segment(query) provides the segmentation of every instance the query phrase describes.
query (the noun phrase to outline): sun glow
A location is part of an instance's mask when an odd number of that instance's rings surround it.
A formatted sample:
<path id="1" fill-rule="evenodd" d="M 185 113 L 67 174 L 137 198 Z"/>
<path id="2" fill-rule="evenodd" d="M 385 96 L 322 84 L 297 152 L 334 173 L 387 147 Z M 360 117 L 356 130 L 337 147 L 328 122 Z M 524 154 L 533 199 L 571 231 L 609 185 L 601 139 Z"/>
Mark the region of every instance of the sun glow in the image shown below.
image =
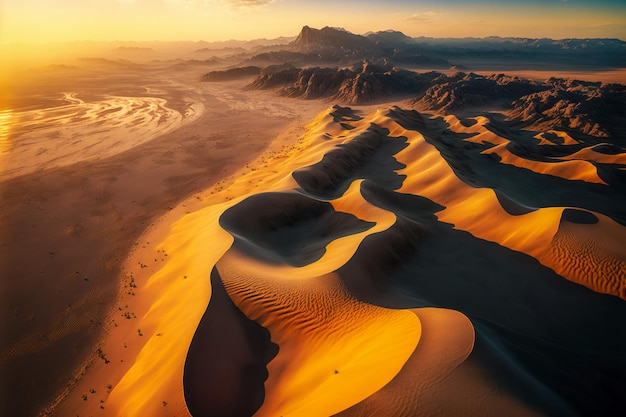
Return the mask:
<path id="1" fill-rule="evenodd" d="M 12 109 L 6 109 L 4 110 L 0 110 L 0 155 L 7 153 L 9 151 L 10 147 L 9 135 L 12 117 Z M 0 170 L 2 168 L 0 165 Z"/>
<path id="2" fill-rule="evenodd" d="M 510 4 L 506 3 L 479 2 L 455 4 L 450 2 L 416 4 L 398 1 L 381 3 L 344 1 L 340 2 L 271 1 L 183 0 L 117 0 L 76 2 L 68 0 L 23 0 L 6 2 L 2 6 L 2 21 L 0 36 L 1 42 L 49 42 L 87 40 L 102 41 L 125 40 L 145 41 L 152 40 L 212 40 L 270 38 L 295 33 L 304 24 L 320 27 L 327 26 L 339 26 L 356 33 L 388 29 L 392 27 L 413 36 L 457 37 L 493 35 L 562 38 L 573 37 L 599 37 L 626 38 L 623 22 L 626 17 L 626 8 L 610 1 L 603 5 L 571 5 L 565 2 L 556 5 L 532 2 Z"/>

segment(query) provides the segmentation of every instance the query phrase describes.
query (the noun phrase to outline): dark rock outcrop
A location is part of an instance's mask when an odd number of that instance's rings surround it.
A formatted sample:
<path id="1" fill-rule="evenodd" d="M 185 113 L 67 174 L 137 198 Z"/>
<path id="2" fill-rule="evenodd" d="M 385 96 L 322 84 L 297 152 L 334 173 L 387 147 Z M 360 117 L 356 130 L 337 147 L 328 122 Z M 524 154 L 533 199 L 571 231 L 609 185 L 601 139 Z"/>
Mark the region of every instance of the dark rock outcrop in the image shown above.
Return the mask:
<path id="1" fill-rule="evenodd" d="M 460 72 L 450 75 L 435 72 L 417 73 L 386 64 L 378 65 L 366 61 L 349 69 L 325 68 L 290 68 L 261 74 L 247 87 L 251 89 L 276 89 L 279 95 L 308 99 L 329 98 L 341 103 L 360 104 L 383 99 L 409 97 L 413 107 L 423 111 L 434 111 L 447 114 L 469 111 L 501 109 L 505 111 L 509 119 L 523 126 L 532 127 L 540 130 L 557 129 L 599 137 L 626 138 L 626 86 L 618 84 L 607 84 L 551 78 L 543 83 L 501 74 L 487 76 Z"/>
<path id="2" fill-rule="evenodd" d="M 600 137 L 619 137 L 626 138 L 626 86 L 618 84 L 606 84 L 585 82 L 576 80 L 567 80 L 550 78 L 545 84 L 549 89 L 520 97 L 512 103 L 513 108 L 510 112 L 510 117 L 536 127 L 545 129 L 552 128 L 556 129 L 575 130 L 590 135 Z"/>
<path id="3" fill-rule="evenodd" d="M 442 74 L 433 80 L 431 85 L 421 97 L 416 97 L 413 103 L 416 107 L 427 110 L 436 110 L 446 114 L 463 109 L 472 108 L 488 105 L 495 105 L 504 106 L 516 99 L 525 95 L 544 90 L 548 88 L 537 83 L 517 77 L 512 77 L 501 74 L 486 76 L 482 76 L 472 73 L 460 72 L 450 76 Z"/>
<path id="4" fill-rule="evenodd" d="M 295 82 L 298 80 L 299 75 L 302 70 L 294 67 L 280 71 L 261 74 L 245 87 L 248 89 L 263 90 L 281 87 Z"/>
<path id="5" fill-rule="evenodd" d="M 330 98 L 341 103 L 356 104 L 374 101 L 383 98 L 399 95 L 410 96 L 426 89 L 437 73 L 420 74 L 386 65 L 377 65 L 365 62 L 350 69 L 322 68 L 318 67 L 312 68 L 296 69 L 292 68 L 274 73 L 260 75 L 247 87 L 251 89 L 266 89 L 277 88 L 280 95 L 307 99 L 324 98 Z"/>
<path id="6" fill-rule="evenodd" d="M 201 81 L 210 82 L 217 82 L 234 80 L 258 75 L 261 71 L 261 68 L 254 66 L 248 66 L 246 67 L 239 67 L 226 70 L 222 71 L 212 71 L 205 74 L 201 77 Z"/>

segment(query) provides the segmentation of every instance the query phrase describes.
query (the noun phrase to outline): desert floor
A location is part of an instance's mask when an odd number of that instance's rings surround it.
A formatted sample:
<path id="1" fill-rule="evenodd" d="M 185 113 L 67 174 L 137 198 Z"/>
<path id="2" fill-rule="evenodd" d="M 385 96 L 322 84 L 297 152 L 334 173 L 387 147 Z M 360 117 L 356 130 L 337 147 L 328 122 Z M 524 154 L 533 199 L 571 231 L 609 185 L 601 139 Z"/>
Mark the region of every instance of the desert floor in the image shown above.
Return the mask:
<path id="1" fill-rule="evenodd" d="M 21 84 L 13 87 L 10 109 L 2 110 L 2 153 L 0 157 L 0 234 L 2 282 L 2 331 L 0 359 L 3 390 L 2 408 L 18 415 L 31 414 L 54 399 L 62 387 L 74 385 L 78 372 L 94 361 L 96 344 L 113 324 L 107 317 L 123 295 L 119 286 L 128 271 L 122 267 L 128 256 L 148 244 L 138 238 L 150 228 L 172 220 L 212 193 L 227 186 L 279 136 L 288 147 L 303 134 L 303 125 L 328 104 L 281 99 L 257 92 L 242 92 L 243 81 L 215 84 L 197 82 L 202 70 L 127 66 L 96 62 L 83 67 L 47 68 L 26 73 Z M 150 259 L 145 270 L 155 270 L 155 260 Z M 130 300 L 128 313 L 135 313 Z"/>

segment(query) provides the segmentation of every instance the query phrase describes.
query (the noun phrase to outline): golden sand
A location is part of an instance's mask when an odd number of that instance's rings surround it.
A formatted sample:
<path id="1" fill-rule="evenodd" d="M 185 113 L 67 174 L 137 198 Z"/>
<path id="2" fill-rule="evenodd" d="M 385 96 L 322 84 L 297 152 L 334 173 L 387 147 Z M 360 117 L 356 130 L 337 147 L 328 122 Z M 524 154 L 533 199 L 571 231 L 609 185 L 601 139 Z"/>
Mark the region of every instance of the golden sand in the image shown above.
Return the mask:
<path id="1" fill-rule="evenodd" d="M 437 401 L 444 401 L 447 384 L 468 387 L 462 401 L 450 405 L 451 410 L 461 411 L 467 406 L 480 415 L 497 415 L 502 408 L 511 409 L 511 415 L 535 415 L 532 411 L 505 393 L 498 392 L 490 378 L 471 378 L 471 364 L 464 364 L 474 345 L 474 328 L 463 314 L 445 309 L 386 309 L 359 301 L 349 293 L 334 271 L 346 265 L 366 237 L 389 229 L 397 222 L 394 214 L 363 198 L 360 178 L 354 178 L 342 195 L 329 199 L 334 210 L 372 224 L 366 231 L 348 233 L 329 242 L 320 258 L 300 267 L 264 261 L 233 246 L 234 238 L 219 224 L 221 215 L 254 194 L 270 192 L 307 194 L 297 183 L 291 173 L 320 162 L 328 152 L 346 144 L 373 125 L 388 130 L 388 140 L 408 143 L 394 158 L 405 166 L 396 173 L 405 176 L 398 192 L 426 197 L 445 208 L 435 214 L 439 220 L 480 238 L 529 255 L 570 280 L 618 296 L 626 284 L 618 279 L 609 286 L 598 277 L 611 273 L 623 273 L 624 251 L 613 248 L 626 237 L 623 227 L 602 216 L 598 225 L 562 225 L 563 207 L 541 208 L 513 217 L 501 205 L 493 189 L 471 187 L 459 179 L 434 146 L 426 142 L 425 136 L 438 134 L 428 119 L 422 132 L 401 127 L 384 108 L 362 118 L 340 123 L 333 118 L 334 108 L 329 108 L 308 125 L 305 136 L 292 146 L 268 152 L 229 186 L 213 195 L 176 222 L 156 247 L 156 253 L 168 255 L 147 279 L 133 301 L 135 310 L 141 312 L 131 326 L 124 324 L 111 331 L 103 346 L 107 352 L 124 352 L 124 363 L 106 376 L 111 380 L 110 394 L 105 398 L 105 408 L 118 416 L 187 415 L 182 382 L 185 357 L 198 323 L 211 300 L 210 274 L 216 265 L 229 297 L 245 315 L 269 330 L 273 342 L 279 346 L 278 354 L 268 365 L 269 377 L 265 384 L 265 401 L 255 416 L 319 416 L 345 412 L 347 416 L 367 415 L 369 407 L 397 410 L 397 415 L 432 415 L 438 411 Z M 514 158 L 504 150 L 508 140 L 488 130 L 480 117 L 468 128 L 453 118 L 446 119 L 453 131 L 478 134 L 468 140 L 492 143 L 503 162 L 572 180 L 599 182 L 585 161 L 572 160 L 551 164 L 548 170 L 542 163 Z M 584 278 L 576 262 L 588 263 L 599 271 L 596 278 Z M 87 378 L 103 381 L 104 365 L 99 365 Z M 135 340 L 132 351 L 122 345 L 131 338 Z M 373 172 L 384 167 L 367 166 Z M 312 194 L 311 199 L 324 200 Z"/>

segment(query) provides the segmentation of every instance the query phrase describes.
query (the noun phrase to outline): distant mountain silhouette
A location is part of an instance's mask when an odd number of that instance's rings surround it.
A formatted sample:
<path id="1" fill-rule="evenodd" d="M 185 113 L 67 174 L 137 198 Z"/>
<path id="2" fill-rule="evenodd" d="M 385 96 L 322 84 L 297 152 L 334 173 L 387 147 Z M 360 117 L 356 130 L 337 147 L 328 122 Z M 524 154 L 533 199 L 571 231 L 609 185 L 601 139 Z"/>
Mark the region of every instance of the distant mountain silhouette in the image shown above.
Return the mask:
<path id="1" fill-rule="evenodd" d="M 340 28 L 326 27 L 320 29 L 304 26 L 296 36 L 246 41 L 204 42 L 199 43 L 198 53 L 212 53 L 222 56 L 227 55 L 228 67 L 259 66 L 288 63 L 300 67 L 325 66 L 349 66 L 364 60 L 380 64 L 388 63 L 395 66 L 409 68 L 444 69 L 455 68 L 465 71 L 489 70 L 494 71 L 505 71 L 513 66 L 517 69 L 574 70 L 582 68 L 599 69 L 626 68 L 626 41 L 608 38 L 562 39 L 558 40 L 543 38 L 539 39 L 491 36 L 483 38 L 451 38 L 411 37 L 399 31 L 391 30 L 371 32 L 361 35 Z"/>
<path id="2" fill-rule="evenodd" d="M 399 32 L 388 31 L 372 33 L 366 36 L 356 35 L 345 30 L 328 27 L 317 29 L 304 26 L 296 39 L 284 47 L 264 51 L 253 56 L 246 60 L 245 65 L 263 65 L 285 63 L 302 66 L 327 65 L 349 65 L 366 60 L 373 62 L 399 64 L 430 68 L 448 68 L 453 65 L 445 59 L 428 56 L 419 51 L 410 51 L 405 48 L 411 42 L 411 38 Z"/>
<path id="3" fill-rule="evenodd" d="M 408 45 L 416 43 L 415 39 L 410 37 L 399 31 L 388 30 L 386 31 L 372 32 L 365 35 L 369 40 L 379 45 L 392 46 Z"/>
<path id="4" fill-rule="evenodd" d="M 374 43 L 364 36 L 356 35 L 344 30 L 329 27 L 325 27 L 320 30 L 304 26 L 297 37 L 289 46 L 301 52 L 305 52 L 313 50 L 328 48 L 340 48 L 346 50 L 368 52 L 372 52 L 375 48 Z"/>
<path id="5" fill-rule="evenodd" d="M 267 50 L 251 58 L 251 64 L 289 62 L 295 65 L 344 64 L 353 63 L 365 59 L 371 62 L 390 62 L 396 65 L 403 65 L 432 68 L 448 68 L 456 64 L 466 65 L 476 61 L 489 62 L 496 66 L 508 61 L 518 62 L 530 67 L 539 65 L 566 66 L 584 65 L 588 67 L 626 67 L 626 43 L 618 39 L 565 39 L 559 40 L 503 37 L 471 38 L 432 38 L 424 37 L 412 38 L 401 32 L 390 30 L 358 35 L 342 29 L 327 27 L 320 29 L 304 26 L 294 41 L 288 44 Z"/>
<path id="6" fill-rule="evenodd" d="M 626 42 L 616 39 L 566 39 L 556 40 L 545 38 L 540 39 L 491 37 L 483 38 L 434 38 L 420 37 L 414 39 L 414 43 L 407 48 L 411 51 L 417 51 L 436 58 L 454 60 L 460 63 L 481 61 L 496 64 L 516 62 L 524 67 L 534 68 L 549 65 L 553 68 L 568 67 L 580 67 L 613 68 L 626 66 Z"/>
<path id="7" fill-rule="evenodd" d="M 202 81 L 214 81 L 256 76 L 248 85 L 248 89 L 274 89 L 280 95 L 307 99 L 326 98 L 342 103 L 357 104 L 389 99 L 405 98 L 417 109 L 446 114 L 497 109 L 505 112 L 507 117 L 521 125 L 544 129 L 560 129 L 598 137 L 625 137 L 626 127 L 626 87 L 622 85 L 595 83 L 551 78 L 543 83 L 502 74 L 485 76 L 469 72 L 458 72 L 447 75 L 439 72 L 415 73 L 409 68 L 468 69 L 462 62 L 485 62 L 489 65 L 514 62 L 536 68 L 570 66 L 575 67 L 626 67 L 626 42 L 616 39 L 565 39 L 561 40 L 499 37 L 454 39 L 414 38 L 393 30 L 357 35 L 340 28 L 325 27 L 319 30 L 305 25 L 293 42 L 246 56 L 240 67 L 204 74 Z M 454 66 L 446 57 L 458 63 Z"/>

